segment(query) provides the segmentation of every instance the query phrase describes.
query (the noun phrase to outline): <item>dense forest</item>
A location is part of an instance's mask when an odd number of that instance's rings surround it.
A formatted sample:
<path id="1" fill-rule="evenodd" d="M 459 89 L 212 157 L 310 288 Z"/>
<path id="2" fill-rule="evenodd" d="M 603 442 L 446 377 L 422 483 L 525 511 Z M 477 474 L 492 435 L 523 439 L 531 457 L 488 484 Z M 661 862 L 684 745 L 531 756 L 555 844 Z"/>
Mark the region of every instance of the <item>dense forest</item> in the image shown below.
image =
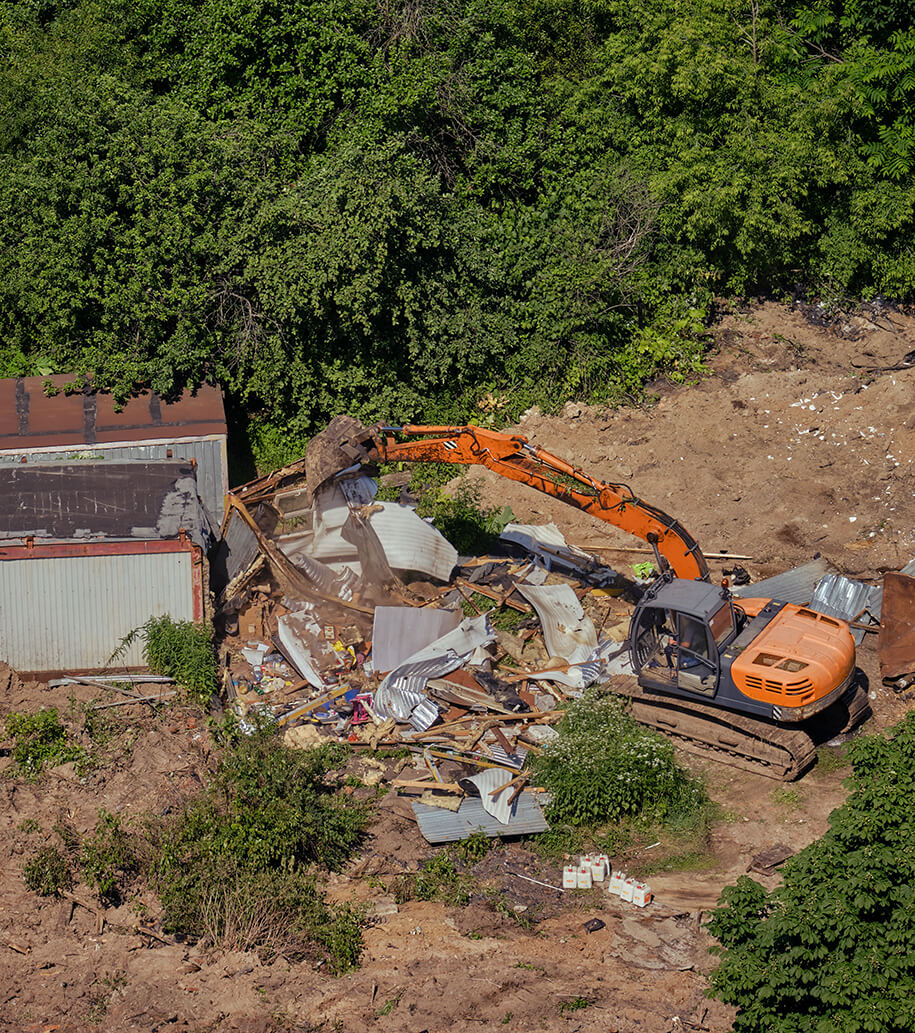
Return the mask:
<path id="1" fill-rule="evenodd" d="M 507 419 L 532 403 L 623 398 L 659 369 L 681 378 L 701 361 L 702 335 L 715 299 L 758 294 L 815 298 L 832 305 L 880 295 L 904 301 L 915 295 L 915 29 L 908 0 L 279 0 L 3 0 L 0 23 L 0 375 L 88 372 L 121 395 L 146 384 L 165 394 L 206 381 L 221 383 L 238 410 L 250 415 L 261 455 L 292 447 L 332 413 L 414 420 Z"/>

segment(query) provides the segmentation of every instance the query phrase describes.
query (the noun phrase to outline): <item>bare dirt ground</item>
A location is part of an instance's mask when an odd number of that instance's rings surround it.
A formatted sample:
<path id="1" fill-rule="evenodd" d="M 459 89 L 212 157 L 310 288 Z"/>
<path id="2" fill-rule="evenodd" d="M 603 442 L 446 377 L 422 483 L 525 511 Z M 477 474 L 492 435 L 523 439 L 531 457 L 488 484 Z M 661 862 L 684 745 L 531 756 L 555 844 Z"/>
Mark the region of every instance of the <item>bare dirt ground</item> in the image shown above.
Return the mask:
<path id="1" fill-rule="evenodd" d="M 413 1033 L 474 1029 L 726 1033 L 732 1021 L 729 1009 L 704 997 L 705 975 L 713 965 L 701 920 L 726 885 L 745 872 L 753 854 L 779 843 L 797 851 L 825 830 L 829 812 L 843 800 L 841 755 L 788 786 L 715 764 L 699 765 L 725 817 L 715 825 L 704 868 L 651 875 L 656 901 L 644 912 L 594 891 L 564 895 L 518 878 L 518 873 L 557 885 L 560 871 L 522 843 L 503 844 L 478 864 L 475 875 L 504 902 L 498 911 L 482 897 L 462 909 L 414 900 L 395 905 L 391 891 L 398 877 L 434 854 L 407 816 L 405 801 L 385 796 L 363 856 L 327 885 L 331 898 L 363 903 L 376 914 L 366 932 L 362 967 L 337 980 L 308 964 L 262 963 L 254 953 L 217 953 L 137 934 L 140 921 L 155 929 L 156 901 L 133 902 L 99 916 L 72 901 L 38 898 L 23 885 L 21 866 L 61 820 L 82 835 L 93 827 L 100 806 L 128 818 L 173 806 L 204 783 L 212 757 L 201 717 L 175 708 L 157 716 L 132 705 L 115 709 L 103 764 L 82 779 L 65 766 L 31 784 L 3 775 L 0 790 L 0 1029 L 33 1033 L 86 1030 L 292 1031 Z M 915 347 L 915 319 L 893 312 L 819 327 L 800 312 L 770 304 L 722 320 L 708 378 L 690 386 L 656 385 L 657 405 L 613 412 L 570 405 L 561 417 L 527 416 L 519 430 L 601 479 L 628 482 L 636 492 L 679 518 L 707 550 L 751 556 L 743 564 L 759 577 L 823 554 L 843 573 L 874 580 L 915 556 L 915 409 L 912 405 L 915 370 L 871 371 L 861 367 L 892 367 Z M 519 521 L 555 521 L 573 542 L 590 548 L 631 547 L 634 541 L 538 494 L 485 475 L 485 504 L 511 506 Z M 97 693 L 0 679 L 0 715 L 54 704 L 64 713 Z M 871 730 L 893 724 L 908 705 L 879 684 L 874 637 L 869 635 L 858 657 L 874 692 Z M 614 866 L 634 871 L 651 863 L 650 850 L 635 848 L 614 858 Z M 606 552 L 619 569 L 644 557 L 629 552 Z M 605 927 L 589 935 L 582 924 L 599 916 Z M 91 890 L 79 886 L 75 895 L 92 906 Z M 758 877 L 772 887 L 778 876 Z"/>

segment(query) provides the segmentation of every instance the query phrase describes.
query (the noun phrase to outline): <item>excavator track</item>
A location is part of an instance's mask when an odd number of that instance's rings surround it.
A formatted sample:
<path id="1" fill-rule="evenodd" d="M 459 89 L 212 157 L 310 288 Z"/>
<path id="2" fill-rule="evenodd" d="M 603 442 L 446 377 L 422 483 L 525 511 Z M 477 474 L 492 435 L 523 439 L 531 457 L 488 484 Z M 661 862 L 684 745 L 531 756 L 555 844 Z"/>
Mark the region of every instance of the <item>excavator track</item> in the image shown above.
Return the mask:
<path id="1" fill-rule="evenodd" d="M 827 711 L 802 725 L 784 726 L 743 714 L 672 696 L 651 693 L 644 690 L 633 676 L 615 676 L 607 683 L 610 690 L 630 699 L 629 711 L 636 720 L 663 733 L 684 749 L 701 756 L 773 778 L 788 781 L 797 778 L 814 763 L 818 746 L 862 722 L 870 713 L 867 695 L 862 689 L 853 687 L 845 697 Z"/>

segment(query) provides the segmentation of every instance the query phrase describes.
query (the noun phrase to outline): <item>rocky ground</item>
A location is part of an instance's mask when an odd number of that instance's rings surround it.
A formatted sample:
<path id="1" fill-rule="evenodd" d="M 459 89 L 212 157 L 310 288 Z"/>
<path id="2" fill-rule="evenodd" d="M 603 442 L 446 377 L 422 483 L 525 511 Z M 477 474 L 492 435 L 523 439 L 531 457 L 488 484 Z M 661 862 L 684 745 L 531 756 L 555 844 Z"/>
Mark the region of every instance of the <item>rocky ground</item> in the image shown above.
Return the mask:
<path id="1" fill-rule="evenodd" d="M 134 1030 L 292 1030 L 420 1032 L 473 1029 L 723 1033 L 731 1027 L 729 1009 L 704 997 L 705 975 L 713 964 L 701 920 L 724 886 L 746 871 L 753 855 L 778 843 L 796 851 L 824 831 L 829 811 L 843 799 L 841 751 L 790 787 L 718 765 L 699 765 L 722 812 L 700 869 L 651 874 L 656 902 L 644 912 L 594 891 L 564 895 L 518 878 L 519 873 L 558 885 L 560 869 L 523 844 L 504 844 L 478 863 L 477 880 L 497 892 L 501 908 L 482 895 L 463 908 L 421 901 L 393 902 L 395 880 L 435 853 L 421 838 L 402 801 L 385 796 L 363 855 L 327 886 L 331 898 L 364 904 L 373 915 L 360 970 L 336 979 L 306 963 L 263 962 L 253 953 L 218 953 L 138 934 L 140 923 L 154 927 L 156 901 L 134 901 L 103 914 L 68 900 L 38 898 L 23 885 L 21 866 L 61 820 L 82 834 L 93 827 L 100 806 L 127 817 L 173 806 L 204 783 L 213 756 L 201 717 L 175 708 L 158 715 L 130 705 L 113 709 L 103 763 L 83 779 L 66 766 L 31 784 L 5 775 L 0 782 L 0 1028 L 19 1031 Z M 657 404 L 616 412 L 570 406 L 557 418 L 528 413 L 518 430 L 597 477 L 629 483 L 638 494 L 678 517 L 708 551 L 737 554 L 754 575 L 764 576 L 822 553 L 842 573 L 871 580 L 915 557 L 915 410 L 912 406 L 915 368 L 891 370 L 915 347 L 915 320 L 897 312 L 870 313 L 827 324 L 819 315 L 767 304 L 722 320 L 708 378 L 687 386 L 656 385 Z M 555 521 L 575 544 L 598 550 L 621 570 L 640 559 L 633 540 L 551 500 L 488 474 L 482 475 L 487 506 L 509 505 L 522 522 Z M 77 709 L 97 691 L 12 682 L 0 696 L 0 715 L 50 705 Z M 874 636 L 868 635 L 858 657 L 874 691 L 871 730 L 892 724 L 909 704 L 879 685 Z M 614 859 L 619 867 L 650 870 L 650 851 L 638 846 Z M 582 926 L 594 916 L 606 924 L 591 935 Z M 75 895 L 93 908 L 92 892 L 82 886 Z"/>

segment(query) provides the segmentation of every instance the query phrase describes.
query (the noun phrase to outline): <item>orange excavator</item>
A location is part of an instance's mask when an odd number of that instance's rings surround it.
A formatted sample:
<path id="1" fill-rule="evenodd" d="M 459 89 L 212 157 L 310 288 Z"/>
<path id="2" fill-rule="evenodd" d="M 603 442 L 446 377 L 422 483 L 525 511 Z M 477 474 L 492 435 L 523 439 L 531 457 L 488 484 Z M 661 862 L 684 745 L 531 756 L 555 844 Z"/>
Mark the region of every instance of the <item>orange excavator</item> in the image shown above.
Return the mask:
<path id="1" fill-rule="evenodd" d="M 673 736 L 688 748 L 777 778 L 795 778 L 813 761 L 817 744 L 861 722 L 870 713 L 866 693 L 856 684 L 855 645 L 847 623 L 806 608 L 767 598 L 734 600 L 727 587 L 711 584 L 706 561 L 696 541 L 678 521 L 638 497 L 627 485 L 599 481 L 522 437 L 471 426 L 378 426 L 355 433 L 344 445 L 347 457 L 358 462 L 422 461 L 482 466 L 535 489 L 643 539 L 652 546 L 661 575 L 640 599 L 630 623 L 629 648 L 634 676 L 616 676 L 610 687 L 630 697 L 633 716 Z"/>

